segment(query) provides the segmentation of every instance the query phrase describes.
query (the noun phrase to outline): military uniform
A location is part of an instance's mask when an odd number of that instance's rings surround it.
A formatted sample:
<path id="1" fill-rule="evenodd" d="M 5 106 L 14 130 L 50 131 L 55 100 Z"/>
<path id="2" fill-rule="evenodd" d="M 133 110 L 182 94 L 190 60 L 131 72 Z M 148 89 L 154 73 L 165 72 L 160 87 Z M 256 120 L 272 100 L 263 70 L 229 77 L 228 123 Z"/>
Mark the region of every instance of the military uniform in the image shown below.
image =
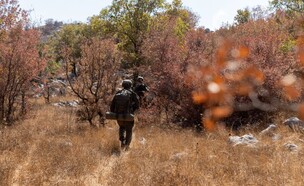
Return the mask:
<path id="1" fill-rule="evenodd" d="M 140 104 L 142 104 L 145 93 L 146 92 L 150 91 L 149 90 L 148 86 L 143 83 L 143 77 L 139 76 L 137 80 L 138 82 L 135 84 L 134 91 L 139 97 L 140 99 Z"/>
<path id="2" fill-rule="evenodd" d="M 128 149 L 132 139 L 132 135 L 134 124 L 134 120 L 132 121 L 123 121 L 117 120 L 117 122 L 119 126 L 119 139 L 121 142 L 121 147 L 124 148 Z M 134 114 L 134 113 L 139 107 L 139 99 L 137 94 L 131 90 L 132 82 L 129 80 L 124 80 L 122 85 L 123 85 L 124 90 L 127 90 L 130 94 L 130 101 L 129 108 L 127 108 L 119 113 L 117 114 Z M 113 112 L 117 113 L 116 108 L 119 100 L 115 99 L 115 96 L 112 101 L 110 110 Z M 128 83 L 123 83 L 126 82 Z"/>

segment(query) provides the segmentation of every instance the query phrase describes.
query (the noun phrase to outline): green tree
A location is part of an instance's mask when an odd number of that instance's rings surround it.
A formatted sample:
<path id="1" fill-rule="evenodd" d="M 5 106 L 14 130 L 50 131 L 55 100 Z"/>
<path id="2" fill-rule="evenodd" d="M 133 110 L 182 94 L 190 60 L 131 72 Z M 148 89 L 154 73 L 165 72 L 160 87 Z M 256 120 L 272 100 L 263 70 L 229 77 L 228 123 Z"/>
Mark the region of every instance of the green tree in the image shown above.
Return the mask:
<path id="1" fill-rule="evenodd" d="M 304 11 L 304 1 L 302 0 L 273 0 L 270 2 L 273 8 L 278 9 L 283 9 L 289 11 L 303 13 Z"/>
<path id="2" fill-rule="evenodd" d="M 237 14 L 234 18 L 234 19 L 238 25 L 241 24 L 247 23 L 250 19 L 250 12 L 248 8 L 243 9 L 245 10 L 240 10 L 242 9 L 237 10 Z"/>
<path id="3" fill-rule="evenodd" d="M 85 39 L 89 37 L 88 26 L 84 24 L 80 24 L 76 23 L 74 24 L 70 24 L 63 26 L 61 30 L 57 32 L 51 37 L 49 39 L 47 43 L 46 44 L 48 47 L 48 57 L 49 59 L 48 66 L 54 66 L 54 63 L 61 64 L 63 59 L 62 52 L 62 50 L 66 47 L 67 47 L 71 50 L 71 54 L 70 57 L 74 60 L 70 60 L 73 62 L 70 65 L 72 69 L 72 73 L 77 76 L 77 69 L 75 61 L 81 57 L 81 49 L 80 47 L 82 43 Z"/>
<path id="4" fill-rule="evenodd" d="M 184 7 L 181 0 L 173 0 L 171 5 L 167 9 L 165 16 L 168 16 L 169 19 L 175 19 L 175 26 L 176 27 L 172 28 L 175 32 L 176 35 L 179 36 L 180 40 L 183 40 L 186 33 L 186 32 L 195 27 L 198 21 L 198 16 L 189 10 Z M 170 22 L 169 20 L 166 21 Z"/>
<path id="5" fill-rule="evenodd" d="M 148 31 L 153 15 L 156 15 L 164 10 L 166 4 L 164 0 L 113 0 L 112 5 L 102 10 L 100 14 L 91 18 L 90 23 L 92 30 L 100 29 L 100 33 L 101 32 L 106 35 L 111 35 L 115 37 L 118 43 L 119 48 L 126 52 L 125 60 L 128 65 L 134 65 L 139 66 L 142 62 L 142 57 L 140 49 L 144 38 L 144 33 Z"/>

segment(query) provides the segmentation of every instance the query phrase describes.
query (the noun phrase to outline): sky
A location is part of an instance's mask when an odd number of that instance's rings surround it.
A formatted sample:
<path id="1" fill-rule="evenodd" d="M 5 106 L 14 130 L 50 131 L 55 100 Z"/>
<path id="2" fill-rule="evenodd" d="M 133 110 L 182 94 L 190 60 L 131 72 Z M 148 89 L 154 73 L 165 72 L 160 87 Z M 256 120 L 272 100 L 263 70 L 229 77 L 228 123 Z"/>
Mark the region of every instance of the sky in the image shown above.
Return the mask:
<path id="1" fill-rule="evenodd" d="M 43 24 L 46 19 L 53 19 L 57 21 L 61 21 L 69 23 L 76 21 L 86 22 L 88 17 L 99 14 L 100 10 L 111 4 L 112 0 L 19 0 L 19 3 L 22 9 L 31 10 L 30 16 L 33 22 L 37 24 Z M 221 27 L 222 25 L 227 23 L 232 24 L 238 9 L 243 9 L 247 7 L 252 8 L 260 4 L 263 8 L 267 8 L 269 4 L 269 0 L 183 0 L 183 5 L 191 10 L 196 13 L 200 17 L 199 21 L 199 25 L 212 30 L 215 30 Z M 167 1 L 171 2 L 170 0 Z"/>

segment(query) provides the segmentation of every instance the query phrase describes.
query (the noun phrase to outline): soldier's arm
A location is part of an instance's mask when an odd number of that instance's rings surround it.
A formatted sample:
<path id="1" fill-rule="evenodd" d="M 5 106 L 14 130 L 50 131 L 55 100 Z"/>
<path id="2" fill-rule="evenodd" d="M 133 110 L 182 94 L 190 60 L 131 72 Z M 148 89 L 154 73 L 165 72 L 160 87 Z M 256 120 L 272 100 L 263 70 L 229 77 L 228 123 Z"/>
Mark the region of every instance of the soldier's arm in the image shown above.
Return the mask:
<path id="1" fill-rule="evenodd" d="M 115 97 L 114 97 L 111 103 L 110 107 L 110 111 L 113 112 L 115 111 Z"/>
<path id="2" fill-rule="evenodd" d="M 133 92 L 132 96 L 133 104 L 133 111 L 137 110 L 139 107 L 139 98 L 137 94 Z"/>

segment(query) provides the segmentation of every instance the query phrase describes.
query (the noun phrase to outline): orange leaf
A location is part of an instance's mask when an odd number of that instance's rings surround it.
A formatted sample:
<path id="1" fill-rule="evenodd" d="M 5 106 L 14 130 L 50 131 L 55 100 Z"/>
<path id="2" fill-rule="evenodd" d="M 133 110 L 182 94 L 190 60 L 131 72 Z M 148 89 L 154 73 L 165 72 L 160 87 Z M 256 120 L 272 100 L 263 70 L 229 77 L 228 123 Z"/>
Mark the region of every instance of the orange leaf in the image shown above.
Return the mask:
<path id="1" fill-rule="evenodd" d="M 300 94 L 298 90 L 294 87 L 290 86 L 286 86 L 285 88 L 284 86 L 284 90 L 283 88 L 285 95 L 285 97 L 290 100 L 294 100 L 298 98 L 299 98 Z"/>
<path id="2" fill-rule="evenodd" d="M 302 36 L 297 39 L 297 43 L 299 46 L 304 45 L 304 37 Z"/>
<path id="3" fill-rule="evenodd" d="M 216 107 L 211 110 L 212 116 L 217 119 L 227 117 L 232 114 L 233 110 L 230 106 L 219 106 L 221 107 Z"/>
<path id="4" fill-rule="evenodd" d="M 239 50 L 240 56 L 238 57 L 242 58 L 244 58 L 248 57 L 249 53 L 249 49 L 246 47 L 242 46 L 242 48 L 241 46 Z"/>
<path id="5" fill-rule="evenodd" d="M 236 87 L 236 94 L 238 95 L 242 95 L 244 96 L 249 94 L 252 90 L 252 86 L 248 84 L 242 84 Z"/>
<path id="6" fill-rule="evenodd" d="M 245 77 L 247 74 L 247 76 L 251 76 L 253 78 L 259 83 L 263 83 L 265 78 L 264 73 L 255 67 L 253 66 L 248 68 L 247 68 L 244 73 Z"/>
<path id="7" fill-rule="evenodd" d="M 302 65 L 304 65 L 304 52 L 302 51 L 303 52 L 299 52 L 299 60 Z"/>
<path id="8" fill-rule="evenodd" d="M 299 119 L 304 120 L 304 104 L 303 103 L 299 105 L 298 110 L 298 115 Z"/>
<path id="9" fill-rule="evenodd" d="M 216 84 L 220 84 L 224 83 L 224 79 L 222 77 L 218 75 L 216 75 L 213 79 L 215 80 L 213 80 Z"/>
<path id="10" fill-rule="evenodd" d="M 230 81 L 240 81 L 244 79 L 244 74 L 242 73 L 236 73 L 232 74 L 225 74 L 225 78 Z"/>
<path id="11" fill-rule="evenodd" d="M 216 68 L 220 69 L 225 67 L 227 62 L 227 58 L 225 57 L 218 57 L 216 63 L 217 64 Z"/>
<path id="12" fill-rule="evenodd" d="M 216 127 L 215 121 L 214 121 L 210 118 L 204 118 L 204 123 L 203 123 L 206 130 L 209 131 L 214 131 Z"/>
<path id="13" fill-rule="evenodd" d="M 222 59 L 226 58 L 226 57 L 228 53 L 228 47 L 227 46 L 223 46 L 217 51 L 216 55 L 218 59 Z"/>
<path id="14" fill-rule="evenodd" d="M 263 83 L 265 78 L 264 75 L 264 73 L 259 70 L 256 70 L 254 73 L 255 78 L 259 83 Z"/>
<path id="15" fill-rule="evenodd" d="M 205 102 L 208 98 L 208 96 L 202 93 L 194 92 L 193 91 L 192 96 L 193 102 L 196 104 L 201 104 Z"/>
<path id="16" fill-rule="evenodd" d="M 225 64 L 227 60 L 227 56 L 228 50 L 226 47 L 223 47 L 217 51 L 216 58 L 216 64 L 220 66 L 220 67 L 223 66 L 225 65 L 223 64 Z"/>

